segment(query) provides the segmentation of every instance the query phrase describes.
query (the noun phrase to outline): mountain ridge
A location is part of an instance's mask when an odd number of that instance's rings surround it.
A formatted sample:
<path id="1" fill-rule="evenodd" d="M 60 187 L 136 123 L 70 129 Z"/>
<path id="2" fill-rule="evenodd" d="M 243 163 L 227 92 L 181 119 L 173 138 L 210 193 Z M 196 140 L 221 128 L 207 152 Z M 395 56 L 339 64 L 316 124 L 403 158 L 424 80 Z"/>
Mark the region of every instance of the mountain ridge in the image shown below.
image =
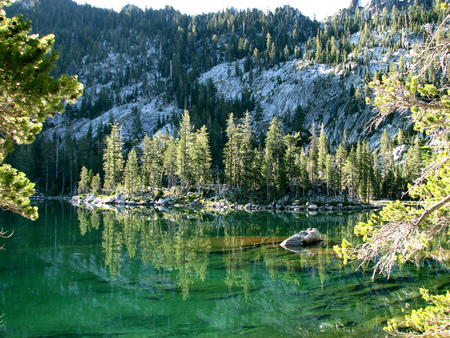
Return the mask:
<path id="1" fill-rule="evenodd" d="M 439 18 L 439 12 L 425 11 L 418 2 L 403 13 L 387 15 L 371 2 L 365 8 L 349 8 L 320 23 L 309 20 L 297 10 L 287 6 L 267 14 L 257 10 L 238 11 L 233 9 L 193 17 L 184 15 L 170 8 L 142 11 L 129 6 L 119 13 L 76 4 L 69 0 L 40 0 L 32 2 L 25 8 L 18 3 L 10 9 L 12 14 L 21 10 L 33 21 L 34 32 L 55 33 L 57 42 L 55 48 L 61 50 L 61 58 L 55 73 L 76 73 L 85 86 L 84 97 L 75 106 L 66 108 L 66 113 L 47 122 L 41 143 L 58 137 L 57 144 L 62 145 L 68 133 L 77 139 L 103 137 L 110 123 L 120 123 L 127 152 L 142 139 L 143 134 L 153 135 L 158 131 L 166 130 L 175 136 L 183 110 L 189 110 L 194 127 L 206 126 L 210 134 L 214 165 L 220 170 L 225 137 L 226 120 L 231 112 L 240 119 L 248 109 L 252 115 L 258 144 L 262 143 L 270 121 L 274 116 L 281 119 L 286 133 L 301 132 L 301 144 L 307 147 L 314 124 L 317 128 L 323 123 L 332 148 L 337 148 L 346 130 L 351 144 L 368 138 L 372 149 L 377 148 L 383 130 L 371 130 L 367 127 L 377 113 L 364 101 L 370 94 L 369 81 L 395 69 L 406 69 L 412 57 L 411 46 L 423 38 L 424 24 L 435 24 Z M 411 127 L 405 118 L 397 114 L 383 124 L 392 139 L 401 127 L 406 133 Z M 401 28 L 407 15 L 409 22 L 408 29 Z M 101 153 L 98 149 L 97 161 L 101 162 Z M 384 3 L 388 9 L 394 1 Z M 54 20 L 48 19 L 49 10 Z"/>

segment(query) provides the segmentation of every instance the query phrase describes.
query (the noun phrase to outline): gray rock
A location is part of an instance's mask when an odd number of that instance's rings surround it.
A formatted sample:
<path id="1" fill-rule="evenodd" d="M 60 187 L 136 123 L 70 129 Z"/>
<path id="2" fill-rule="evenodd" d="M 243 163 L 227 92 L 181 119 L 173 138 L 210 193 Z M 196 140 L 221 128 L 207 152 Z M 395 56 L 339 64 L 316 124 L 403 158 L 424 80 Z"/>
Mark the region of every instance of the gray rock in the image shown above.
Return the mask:
<path id="1" fill-rule="evenodd" d="M 320 233 L 317 228 L 309 228 L 296 234 L 285 240 L 280 244 L 282 247 L 291 246 L 302 246 L 322 241 L 322 239 Z"/>
<path id="2" fill-rule="evenodd" d="M 306 205 L 307 209 L 312 210 L 317 210 L 318 208 L 319 207 L 315 204 L 309 202 L 308 201 Z"/>
<path id="3" fill-rule="evenodd" d="M 103 199 L 103 204 L 110 204 L 114 203 L 115 199 L 114 196 L 110 196 Z"/>
<path id="4" fill-rule="evenodd" d="M 285 196 L 278 200 L 277 204 L 279 205 L 283 205 L 287 203 L 289 199 L 289 195 L 285 195 Z"/>
<path id="5" fill-rule="evenodd" d="M 92 195 L 88 195 L 84 200 L 85 203 L 91 203 L 98 197 L 94 194 L 90 194 Z"/>

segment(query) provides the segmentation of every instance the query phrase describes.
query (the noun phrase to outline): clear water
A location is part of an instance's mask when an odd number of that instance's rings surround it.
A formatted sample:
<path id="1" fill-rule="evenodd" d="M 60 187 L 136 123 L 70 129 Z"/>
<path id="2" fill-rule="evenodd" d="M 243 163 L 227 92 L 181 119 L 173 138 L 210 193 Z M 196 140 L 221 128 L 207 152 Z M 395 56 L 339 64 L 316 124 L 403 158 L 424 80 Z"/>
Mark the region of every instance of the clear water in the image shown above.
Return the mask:
<path id="1" fill-rule="evenodd" d="M 387 318 L 401 315 L 403 308 L 417 308 L 424 305 L 419 296 L 419 287 L 425 287 L 436 294 L 450 287 L 446 265 L 429 258 L 424 261 L 419 269 L 411 265 L 399 266 L 389 280 L 379 277 L 371 283 L 371 272 L 354 271 L 355 266 L 344 266 L 330 249 L 343 238 L 352 238 L 354 224 L 366 218 L 368 214 L 322 214 L 312 215 L 264 212 L 253 213 L 237 212 L 221 215 L 191 210 L 161 211 L 155 209 L 115 211 L 107 210 L 93 211 L 76 208 L 65 202 L 40 203 L 40 218 L 33 223 L 6 212 L 0 214 L 0 227 L 15 230 L 11 239 L 3 240 L 6 249 L 0 252 L 0 314 L 4 312 L 0 334 L 4 337 L 59 337 L 86 336 L 113 337 L 226 337 L 238 335 L 248 337 L 384 337 L 383 327 Z M 308 227 L 317 227 L 325 237 L 323 245 L 296 253 L 280 248 L 279 243 L 285 238 Z"/>

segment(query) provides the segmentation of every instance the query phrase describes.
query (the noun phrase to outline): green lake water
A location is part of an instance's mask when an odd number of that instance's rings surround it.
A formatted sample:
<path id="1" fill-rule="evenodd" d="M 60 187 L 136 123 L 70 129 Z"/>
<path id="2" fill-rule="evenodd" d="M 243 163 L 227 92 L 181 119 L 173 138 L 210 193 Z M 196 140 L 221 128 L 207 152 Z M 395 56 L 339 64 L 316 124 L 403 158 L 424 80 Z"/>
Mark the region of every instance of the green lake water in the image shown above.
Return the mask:
<path id="1" fill-rule="evenodd" d="M 186 209 L 178 210 L 137 209 L 92 211 L 75 207 L 66 202 L 43 202 L 38 204 L 40 217 L 36 222 L 31 222 L 7 212 L 0 213 L 0 229 L 14 229 L 13 237 L 1 241 L 5 247 L 0 253 L 0 312 L 3 316 L 0 337 L 233 337 L 385 337 L 383 326 L 388 318 L 400 316 L 403 308 L 414 309 L 425 305 L 419 296 L 419 287 L 426 287 L 433 293 L 441 293 L 450 287 L 447 265 L 435 259 L 437 254 L 430 253 L 420 266 L 406 265 L 396 268 L 389 280 L 379 276 L 371 282 L 371 271 L 355 271 L 356 265 L 344 266 L 331 249 L 344 238 L 357 241 L 353 234 L 354 225 L 368 217 L 368 213 L 307 215 L 281 212 L 234 212 L 227 214 L 217 214 Z M 324 238 L 323 245 L 293 252 L 278 246 L 282 240 L 309 227 L 318 227 Z"/>

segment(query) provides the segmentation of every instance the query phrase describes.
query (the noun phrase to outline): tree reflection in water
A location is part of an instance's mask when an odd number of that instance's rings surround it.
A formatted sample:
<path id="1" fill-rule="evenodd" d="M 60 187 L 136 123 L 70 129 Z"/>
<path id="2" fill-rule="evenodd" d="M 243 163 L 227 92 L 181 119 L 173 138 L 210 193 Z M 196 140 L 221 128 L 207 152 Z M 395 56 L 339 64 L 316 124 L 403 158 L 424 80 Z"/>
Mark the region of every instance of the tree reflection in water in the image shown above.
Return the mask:
<path id="1" fill-rule="evenodd" d="M 248 300 L 252 290 L 257 287 L 251 272 L 252 264 L 262 264 L 273 282 L 280 280 L 298 285 L 302 282 L 299 272 L 307 271 L 310 275 L 319 277 L 322 287 L 327 278 L 325 269 L 331 265 L 337 269 L 341 269 L 341 262 L 334 257 L 330 248 L 344 237 L 351 237 L 353 225 L 367 217 L 367 214 L 322 216 L 312 219 L 304 215 L 264 212 L 250 214 L 243 212 L 236 212 L 225 215 L 187 209 L 162 212 L 156 209 L 124 209 L 120 212 L 116 210 L 90 210 L 77 208 L 80 231 L 82 235 L 103 225 L 102 236 L 102 245 L 105 263 L 113 280 L 121 273 L 121 262 L 126 259 L 141 260 L 145 265 L 150 264 L 160 272 L 173 272 L 176 279 L 176 284 L 184 300 L 188 299 L 190 287 L 194 282 L 205 281 L 211 253 L 221 253 L 225 275 L 223 281 L 227 287 L 230 296 L 241 294 Z M 305 228 L 310 227 L 315 220 L 325 238 L 323 247 L 310 248 L 299 254 L 293 254 L 280 247 L 279 243 L 285 238 Z"/>

